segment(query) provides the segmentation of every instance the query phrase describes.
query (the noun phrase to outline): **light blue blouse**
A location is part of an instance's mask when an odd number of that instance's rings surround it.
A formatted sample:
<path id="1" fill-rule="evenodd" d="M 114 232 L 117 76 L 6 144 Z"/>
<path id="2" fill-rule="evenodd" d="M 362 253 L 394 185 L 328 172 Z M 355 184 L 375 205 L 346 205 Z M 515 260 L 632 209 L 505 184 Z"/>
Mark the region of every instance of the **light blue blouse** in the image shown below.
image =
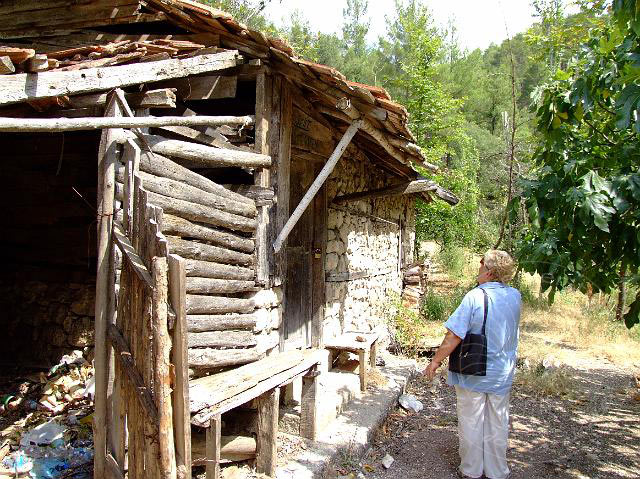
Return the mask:
<path id="1" fill-rule="evenodd" d="M 518 290 L 498 282 L 487 282 L 473 289 L 466 294 L 459 306 L 444 324 L 447 329 L 460 338 L 464 338 L 468 332 L 480 335 L 482 327 L 484 308 L 483 294 L 479 287 L 486 291 L 488 298 L 488 310 L 486 326 L 487 346 L 487 369 L 486 376 L 471 376 L 448 372 L 448 384 L 455 385 L 474 391 L 504 395 L 509 393 L 515 372 L 521 307 L 521 296 Z"/>

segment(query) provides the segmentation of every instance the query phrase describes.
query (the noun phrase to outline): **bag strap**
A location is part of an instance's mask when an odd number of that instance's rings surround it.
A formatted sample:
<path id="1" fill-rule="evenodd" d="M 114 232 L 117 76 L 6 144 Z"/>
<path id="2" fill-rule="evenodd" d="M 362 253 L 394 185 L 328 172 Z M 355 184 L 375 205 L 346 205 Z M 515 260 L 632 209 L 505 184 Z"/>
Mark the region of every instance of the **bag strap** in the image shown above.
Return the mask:
<path id="1" fill-rule="evenodd" d="M 484 315 L 482 329 L 482 333 L 481 333 L 484 337 L 485 333 L 486 323 L 487 318 L 488 306 L 488 296 L 486 292 L 483 288 L 478 288 L 482 291 L 484 298 Z"/>

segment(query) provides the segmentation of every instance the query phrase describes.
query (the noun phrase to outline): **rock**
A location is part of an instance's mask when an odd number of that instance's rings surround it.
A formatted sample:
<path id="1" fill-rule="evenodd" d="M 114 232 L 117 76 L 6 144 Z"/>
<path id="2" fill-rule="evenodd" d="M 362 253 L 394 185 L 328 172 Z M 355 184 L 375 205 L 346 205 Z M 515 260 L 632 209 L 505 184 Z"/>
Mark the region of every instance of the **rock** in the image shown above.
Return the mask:
<path id="1" fill-rule="evenodd" d="M 94 316 L 95 312 L 95 290 L 90 288 L 85 288 L 81 290 L 81 294 L 75 300 L 71 305 L 70 310 L 75 314 L 81 316 Z"/>
<path id="2" fill-rule="evenodd" d="M 420 412 L 424 407 L 423 403 L 418 400 L 415 396 L 411 395 L 404 394 L 399 397 L 399 403 L 406 411 Z"/>
<path id="3" fill-rule="evenodd" d="M 337 268 L 339 261 L 338 255 L 333 253 L 331 253 L 326 255 L 326 267 L 327 271 L 333 271 Z"/>
<path id="4" fill-rule="evenodd" d="M 394 458 L 391 455 L 387 454 L 386 454 L 384 458 L 382 460 L 382 465 L 386 468 L 384 469 L 389 469 L 393 463 L 394 462 Z"/>

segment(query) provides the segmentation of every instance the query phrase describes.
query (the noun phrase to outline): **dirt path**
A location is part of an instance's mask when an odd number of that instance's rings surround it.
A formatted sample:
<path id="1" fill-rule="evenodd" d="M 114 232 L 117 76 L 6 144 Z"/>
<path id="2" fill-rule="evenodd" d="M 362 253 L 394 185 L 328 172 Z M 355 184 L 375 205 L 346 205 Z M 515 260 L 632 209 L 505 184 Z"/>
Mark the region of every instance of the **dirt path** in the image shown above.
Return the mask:
<path id="1" fill-rule="evenodd" d="M 515 387 L 512 394 L 511 409 L 512 422 L 508 457 L 514 479 L 573 478 L 629 479 L 640 477 L 640 402 L 632 396 L 637 392 L 634 377 L 631 370 L 622 370 L 605 360 L 577 360 L 568 369 L 576 381 L 571 398 L 538 398 L 527 394 Z M 377 439 L 363 463 L 365 477 L 375 479 L 443 479 L 454 478 L 458 460 L 457 422 L 453 389 L 445 385 L 442 377 L 435 387 L 421 378 L 412 381 L 408 391 L 424 403 L 425 409 L 415 415 L 397 409 L 381 429 Z M 381 466 L 381 460 L 388 452 L 396 460 L 387 471 Z M 373 467 L 375 471 L 367 472 L 365 464 Z"/>

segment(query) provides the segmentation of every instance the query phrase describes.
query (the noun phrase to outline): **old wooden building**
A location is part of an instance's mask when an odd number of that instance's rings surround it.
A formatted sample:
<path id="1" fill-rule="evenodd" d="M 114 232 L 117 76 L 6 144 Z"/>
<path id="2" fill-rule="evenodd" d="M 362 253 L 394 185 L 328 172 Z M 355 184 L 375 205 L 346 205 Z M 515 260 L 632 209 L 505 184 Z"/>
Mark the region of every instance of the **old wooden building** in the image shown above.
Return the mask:
<path id="1" fill-rule="evenodd" d="M 256 455 L 259 470 L 274 473 L 279 387 L 303 376 L 301 435 L 313 438 L 316 433 L 317 376 L 329 367 L 322 345 L 349 332 L 380 334 L 384 329 L 383 311 L 391 293 L 402 290 L 402 268 L 414 262 L 415 198 L 458 201 L 435 183 L 418 175 L 414 164 L 431 170 L 407 127 L 407 112 L 381 88 L 350 82 L 336 70 L 297 58 L 286 43 L 245 27 L 226 14 L 187 0 L 11 0 L 0 3 L 0 118 L 4 201 L 9 215 L 1 241 L 11 256 L 0 280 L 3 316 L 0 329 L 11 341 L 2 354 L 17 361 L 49 361 L 70 348 L 95 345 L 96 394 L 94 423 L 95 477 L 190 477 L 191 464 L 206 464 L 208 477 L 217 477 L 224 447 L 236 454 Z M 221 415 L 255 398 L 258 410 L 258 444 L 233 447 L 221 440 Z M 191 441 L 204 433 L 204 446 Z"/>

